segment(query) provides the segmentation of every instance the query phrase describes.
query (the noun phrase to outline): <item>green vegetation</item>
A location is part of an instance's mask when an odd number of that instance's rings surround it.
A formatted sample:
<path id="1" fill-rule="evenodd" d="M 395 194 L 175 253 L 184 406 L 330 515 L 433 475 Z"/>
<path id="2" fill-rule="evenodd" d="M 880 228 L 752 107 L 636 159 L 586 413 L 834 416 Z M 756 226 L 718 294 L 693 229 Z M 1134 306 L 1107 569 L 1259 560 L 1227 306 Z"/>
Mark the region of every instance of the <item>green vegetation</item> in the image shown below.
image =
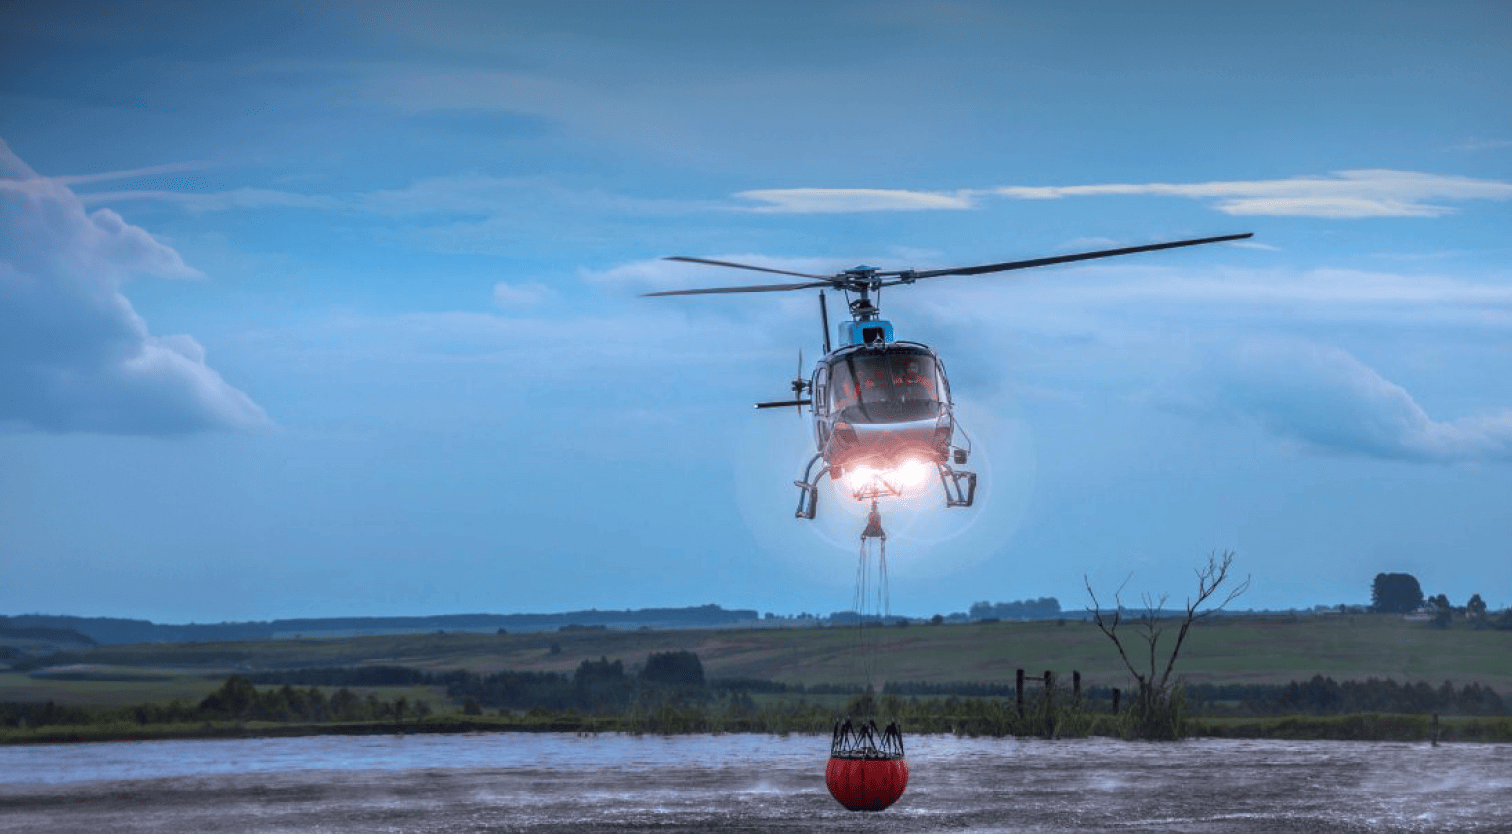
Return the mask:
<path id="1" fill-rule="evenodd" d="M 161 737 L 486 730 L 602 732 L 828 732 L 835 717 L 865 707 L 860 698 L 911 733 L 941 732 L 986 735 L 1130 735 L 1131 679 L 1095 624 L 1071 621 L 874 628 L 864 642 L 877 644 L 875 673 L 887 683 L 880 694 L 861 693 L 857 628 L 766 629 L 417 635 L 207 644 L 145 644 L 70 650 L 0 674 L 0 742 Z M 1444 629 L 1394 616 L 1363 614 L 1216 616 L 1191 629 L 1182 650 L 1182 731 L 1198 735 L 1236 735 L 1428 739 L 1428 713 L 1442 713 L 1444 739 L 1512 740 L 1502 695 L 1512 687 L 1511 634 L 1459 621 Z M 1057 670 L 1062 686 L 1047 699 L 1031 687 L 1020 717 L 1012 688 L 1016 668 Z M 1351 724 L 1344 712 L 1383 715 L 1405 714 L 1405 718 Z M 1078 700 L 1065 687 L 1074 668 L 1087 684 Z M 1120 714 L 1110 711 L 1113 686 L 1125 688 Z M 228 692 L 230 674 L 246 680 Z"/>
<path id="2" fill-rule="evenodd" d="M 1404 614 L 1414 611 L 1424 604 L 1424 597 L 1419 581 L 1410 574 L 1400 573 L 1378 573 L 1375 578 L 1372 587 L 1372 610 L 1378 612 Z"/>
<path id="3" fill-rule="evenodd" d="M 130 738 L 382 732 L 451 732 L 482 729 L 657 733 L 722 732 L 820 733 L 829 731 L 838 712 L 833 703 L 810 702 L 807 698 L 769 700 L 760 705 L 745 691 L 624 675 L 618 662 L 585 661 L 563 689 L 538 688 L 533 695 L 544 700 L 522 710 L 501 709 L 490 716 L 472 696 L 463 696 L 460 708 L 438 715 L 427 702 L 359 696 L 343 686 L 329 694 L 319 687 L 296 688 L 289 684 L 258 689 L 248 678 L 235 674 L 196 705 L 185 701 L 112 709 L 44 704 L 0 704 L 0 742 L 38 742 Z M 1058 693 L 1030 696 L 1021 714 L 1011 699 L 974 697 L 910 698 L 864 694 L 848 698 L 839 712 L 859 717 L 885 716 L 901 722 L 913 732 L 1003 736 L 1008 735 L 1080 736 L 1117 731 L 1119 717 L 1092 712 L 1107 705 Z M 479 682 L 479 677 L 447 673 L 462 690 Z M 562 700 L 577 708 L 550 706 Z"/>
<path id="4" fill-rule="evenodd" d="M 1190 723 L 1194 735 L 1205 737 L 1316 740 L 1399 741 L 1428 741 L 1434 739 L 1433 716 L 1378 713 L 1331 716 L 1291 715 L 1264 718 L 1217 718 L 1195 719 Z M 1512 719 L 1456 718 L 1441 721 L 1438 734 L 1439 740 L 1475 742 L 1512 742 Z"/>
<path id="5" fill-rule="evenodd" d="M 398 694 L 385 698 L 340 687 L 276 685 L 259 688 L 245 676 L 234 675 L 196 704 L 185 700 L 118 708 L 16 703 L 0 704 L 0 743 L 262 735 L 491 731 L 541 731 L 667 733 L 744 732 L 823 733 L 839 715 L 898 722 L 910 732 L 986 736 L 1085 737 L 1092 734 L 1139 738 L 1145 719 L 1134 702 L 1112 711 L 1111 690 L 1073 691 L 1062 685 L 1025 692 L 1025 698 L 952 694 L 956 690 L 979 692 L 980 684 L 937 685 L 926 695 L 809 693 L 806 688 L 761 681 L 743 682 L 763 691 L 757 696 L 731 681 L 694 682 L 696 656 L 675 654 L 648 660 L 638 677 L 627 675 L 619 661 L 583 661 L 572 678 L 546 673 L 427 673 L 395 666 L 365 673 L 362 680 L 388 679 L 407 684 L 446 682 L 447 699 L 437 711 L 426 701 Z M 1236 718 L 1239 709 L 1188 701 L 1181 687 L 1172 690 L 1183 732 L 1204 736 L 1421 740 L 1433 737 L 1433 718 L 1426 714 L 1285 715 L 1265 718 Z M 1446 720 L 1438 735 L 1445 739 L 1512 741 L 1512 718 L 1460 719 Z M 1500 698 L 1484 687 L 1440 688 L 1379 683 L 1354 689 L 1453 699 L 1479 698 L 1482 706 L 1505 714 Z M 1328 693 L 1347 689 L 1325 680 L 1272 688 L 1293 697 L 1299 692 Z M 347 680 L 354 670 L 337 668 L 286 673 L 302 679 Z M 682 674 L 670 682 L 664 675 L 680 669 Z"/>
<path id="6" fill-rule="evenodd" d="M 1439 713 L 1461 715 L 1496 715 L 1508 713 L 1507 705 L 1493 689 L 1474 682 L 1457 688 L 1447 681 L 1437 688 L 1421 681 L 1414 684 L 1399 684 L 1394 680 L 1338 681 L 1318 675 L 1306 682 L 1292 682 L 1284 686 L 1200 684 L 1186 687 L 1187 696 L 1210 705 L 1208 711 L 1221 710 L 1224 714 L 1277 715 L 1297 713 L 1330 714 L 1379 712 L 1418 713 Z"/>
<path id="7" fill-rule="evenodd" d="M 796 628 L 569 633 L 404 635 L 335 639 L 115 645 L 32 658 L 0 676 L 0 700 L 48 700 L 91 704 L 96 684 L 36 679 L 31 674 L 69 670 L 107 675 L 149 674 L 173 676 L 174 682 L 119 681 L 102 684 L 116 705 L 164 698 L 165 690 L 195 688 L 178 696 L 200 698 L 229 674 L 316 667 L 397 665 L 430 672 L 466 669 L 474 672 L 531 671 L 571 674 L 583 659 L 621 660 L 628 669 L 654 652 L 696 652 L 709 678 L 752 678 L 802 686 L 859 680 L 855 628 Z M 1475 681 L 1504 693 L 1512 689 L 1512 633 L 1457 623 L 1444 630 L 1389 614 L 1219 615 L 1191 630 L 1181 654 L 1181 674 L 1190 683 L 1284 684 L 1322 674 L 1338 680 L 1376 678 L 1464 685 Z M 923 684 L 967 681 L 1011 685 L 1015 669 L 1081 671 L 1085 680 L 1108 686 L 1127 686 L 1130 677 L 1101 633 L 1089 621 L 1051 621 L 960 624 L 880 629 L 876 634 L 879 678 Z"/>
<path id="8" fill-rule="evenodd" d="M 721 732 L 826 733 L 837 715 L 898 722 L 912 733 L 944 733 L 975 736 L 1085 737 L 1091 735 L 1135 737 L 1141 717 L 1132 706 L 1113 714 L 1107 697 L 1057 690 L 1028 693 L 1021 713 L 1014 698 L 944 695 L 905 698 L 894 695 L 859 694 L 844 698 L 753 699 L 747 692 L 710 686 L 697 690 L 624 679 L 634 698 L 620 709 L 598 712 L 537 706 L 487 713 L 470 697 L 435 712 L 427 701 L 359 695 L 344 687 L 330 691 L 317 687 L 277 686 L 258 688 L 245 677 L 233 675 L 197 705 L 185 701 L 112 709 L 44 704 L 0 704 L 0 742 L 13 743 L 155 738 L 486 731 L 623 732 L 660 734 Z M 1289 715 L 1261 718 L 1182 715 L 1186 731 L 1198 736 L 1421 741 L 1434 737 L 1433 717 L 1425 714 L 1370 713 L 1347 715 Z M 1460 718 L 1445 719 L 1438 734 L 1444 740 L 1512 741 L 1512 718 Z M 569 681 L 575 693 L 578 684 L 601 685 L 614 667 L 587 661 L 582 680 Z"/>

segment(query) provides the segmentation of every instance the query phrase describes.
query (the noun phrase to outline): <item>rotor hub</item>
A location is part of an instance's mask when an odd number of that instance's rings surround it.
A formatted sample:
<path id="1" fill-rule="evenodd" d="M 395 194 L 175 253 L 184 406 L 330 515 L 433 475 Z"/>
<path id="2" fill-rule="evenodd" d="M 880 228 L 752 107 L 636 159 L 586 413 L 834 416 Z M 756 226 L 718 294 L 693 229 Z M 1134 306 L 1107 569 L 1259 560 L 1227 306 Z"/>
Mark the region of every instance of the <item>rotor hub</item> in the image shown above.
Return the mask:
<path id="1" fill-rule="evenodd" d="M 859 321 L 870 321 L 876 319 L 881 312 L 868 296 L 863 294 L 860 298 L 851 301 L 849 305 L 852 316 Z"/>

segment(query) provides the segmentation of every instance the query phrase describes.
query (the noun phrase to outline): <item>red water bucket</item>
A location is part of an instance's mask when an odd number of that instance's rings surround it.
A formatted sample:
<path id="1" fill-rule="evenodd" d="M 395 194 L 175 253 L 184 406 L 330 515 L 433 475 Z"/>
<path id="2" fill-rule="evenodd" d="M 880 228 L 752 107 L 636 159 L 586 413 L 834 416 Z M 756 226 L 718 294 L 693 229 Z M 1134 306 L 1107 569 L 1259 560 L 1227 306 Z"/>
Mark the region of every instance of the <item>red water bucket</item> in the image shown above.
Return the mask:
<path id="1" fill-rule="evenodd" d="M 826 767 L 826 784 L 833 797 L 850 811 L 880 811 L 890 806 L 904 793 L 908 779 L 908 769 L 905 758 L 849 758 L 831 756 Z"/>

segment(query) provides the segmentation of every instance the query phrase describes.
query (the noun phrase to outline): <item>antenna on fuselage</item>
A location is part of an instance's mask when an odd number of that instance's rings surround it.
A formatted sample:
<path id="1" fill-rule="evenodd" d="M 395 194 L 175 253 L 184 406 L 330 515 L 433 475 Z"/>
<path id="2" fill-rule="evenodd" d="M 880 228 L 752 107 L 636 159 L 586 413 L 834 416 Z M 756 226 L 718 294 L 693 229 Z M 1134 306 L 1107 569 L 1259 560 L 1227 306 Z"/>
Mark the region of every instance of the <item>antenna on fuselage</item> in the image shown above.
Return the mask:
<path id="1" fill-rule="evenodd" d="M 828 320 L 826 299 L 823 291 L 821 289 L 819 296 L 822 323 L 824 334 L 824 351 L 827 356 L 831 351 L 831 344 Z"/>

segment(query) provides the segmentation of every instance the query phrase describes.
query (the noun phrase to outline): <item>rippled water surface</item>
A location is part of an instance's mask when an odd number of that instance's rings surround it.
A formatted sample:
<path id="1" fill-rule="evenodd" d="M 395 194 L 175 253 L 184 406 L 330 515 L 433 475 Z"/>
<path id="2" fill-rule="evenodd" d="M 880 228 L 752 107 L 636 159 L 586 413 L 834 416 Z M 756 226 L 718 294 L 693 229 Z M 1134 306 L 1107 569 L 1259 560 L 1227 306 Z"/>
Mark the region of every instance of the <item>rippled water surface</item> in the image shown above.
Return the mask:
<path id="1" fill-rule="evenodd" d="M 638 831 L 1031 832 L 1369 832 L 1512 831 L 1512 746 L 1198 740 L 1169 744 L 1138 744 L 1096 739 L 1057 741 L 911 737 L 908 752 L 911 775 L 908 790 L 892 809 L 871 815 L 846 812 L 831 799 L 823 783 L 828 737 L 718 736 L 660 737 L 484 734 L 149 742 L 0 748 L 0 831 L 33 832 L 630 832 Z"/>

